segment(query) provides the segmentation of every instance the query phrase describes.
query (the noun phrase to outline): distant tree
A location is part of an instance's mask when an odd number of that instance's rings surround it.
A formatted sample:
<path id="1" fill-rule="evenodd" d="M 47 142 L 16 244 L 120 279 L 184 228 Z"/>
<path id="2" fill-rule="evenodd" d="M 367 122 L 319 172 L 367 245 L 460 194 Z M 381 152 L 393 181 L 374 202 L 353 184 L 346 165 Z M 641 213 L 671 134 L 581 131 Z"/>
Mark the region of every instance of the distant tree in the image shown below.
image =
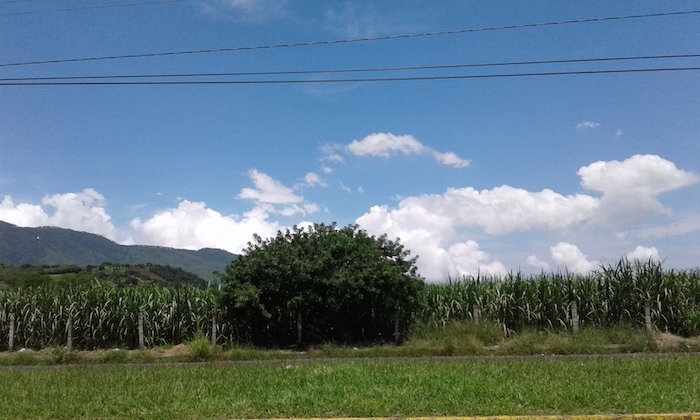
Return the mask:
<path id="1" fill-rule="evenodd" d="M 178 267 L 172 267 L 168 265 L 160 265 L 148 264 L 147 266 L 149 272 L 160 277 L 170 286 L 186 286 L 188 285 L 202 288 L 206 287 L 207 283 L 205 280 L 195 274 L 186 271 Z"/>
<path id="2" fill-rule="evenodd" d="M 44 285 L 53 282 L 50 276 L 46 274 L 41 274 L 33 272 L 27 272 L 20 277 L 17 283 L 18 287 L 35 287 Z"/>
<path id="3" fill-rule="evenodd" d="M 221 303 L 238 340 L 264 346 L 285 346 L 299 341 L 301 331 L 305 343 L 327 342 L 355 343 L 364 341 L 391 340 L 396 326 L 405 332 L 418 306 L 418 295 L 425 283 L 417 274 L 415 261 L 399 242 L 387 239 L 386 235 L 377 237 L 369 235 L 355 225 L 338 228 L 335 223 L 330 225 L 316 224 L 306 229 L 297 227 L 278 233 L 275 237 L 265 240 L 256 235 L 242 255 L 230 264 L 220 278 L 225 287 Z"/>
<path id="4" fill-rule="evenodd" d="M 54 282 L 56 284 L 63 287 L 76 287 L 85 285 L 93 282 L 95 278 L 87 272 L 83 272 L 76 274 L 72 273 L 64 274 L 58 277 Z"/>

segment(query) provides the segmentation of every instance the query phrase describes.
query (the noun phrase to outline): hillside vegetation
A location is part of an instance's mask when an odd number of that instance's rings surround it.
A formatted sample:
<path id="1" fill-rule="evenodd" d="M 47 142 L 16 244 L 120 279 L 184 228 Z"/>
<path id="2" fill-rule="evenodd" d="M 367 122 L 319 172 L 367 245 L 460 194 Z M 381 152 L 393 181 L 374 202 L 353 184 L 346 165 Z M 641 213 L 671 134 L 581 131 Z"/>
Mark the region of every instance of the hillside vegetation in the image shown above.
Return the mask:
<path id="1" fill-rule="evenodd" d="M 121 287 L 130 286 L 142 287 L 153 286 L 168 288 L 175 288 L 185 286 L 200 288 L 206 287 L 208 282 L 199 276 L 179 268 L 166 265 L 150 264 L 129 265 L 104 263 L 97 266 L 80 267 L 73 265 L 51 266 L 32 266 L 28 265 L 14 266 L 0 263 L 0 291 L 18 288 L 39 287 L 43 286 L 76 287 L 88 285 L 96 280 L 111 283 Z"/>
<path id="2" fill-rule="evenodd" d="M 175 267 L 195 274 L 208 281 L 216 279 L 213 273 L 216 271 L 221 272 L 236 256 L 226 251 L 206 248 L 195 251 L 152 246 L 132 246 L 120 245 L 104 237 L 94 234 L 53 227 L 24 228 L 0 221 L 0 264 L 15 265 L 54 266 L 58 265 L 95 266 L 105 263 L 135 265 L 150 264 Z"/>

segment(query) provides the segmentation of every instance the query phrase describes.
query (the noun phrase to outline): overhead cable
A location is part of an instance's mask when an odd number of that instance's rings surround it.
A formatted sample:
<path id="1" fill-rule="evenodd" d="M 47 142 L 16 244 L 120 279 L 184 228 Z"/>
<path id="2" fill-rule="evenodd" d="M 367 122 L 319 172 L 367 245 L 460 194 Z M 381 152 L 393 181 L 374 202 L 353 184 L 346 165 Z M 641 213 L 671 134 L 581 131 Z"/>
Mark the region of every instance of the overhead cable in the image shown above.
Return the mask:
<path id="1" fill-rule="evenodd" d="M 44 14 L 90 10 L 101 9 L 120 8 L 140 6 L 151 5 L 165 3 L 171 3 L 180 2 L 184 0 L 154 0 L 152 1 L 129 3 L 106 5 L 85 6 L 81 7 L 57 9 L 50 9 L 38 10 L 0 14 L 0 17 L 5 17 L 38 14 Z"/>
<path id="2" fill-rule="evenodd" d="M 466 75 L 431 76 L 398 77 L 378 78 L 319 79 L 273 80 L 183 80 L 147 81 L 36 81 L 0 82 L 0 86 L 85 86 L 124 85 L 245 85 L 300 84 L 345 83 L 387 82 L 418 81 L 456 80 L 473 79 L 509 78 L 524 77 L 539 77 L 573 75 L 613 74 L 632 73 L 699 71 L 700 67 L 672 67 L 667 68 L 621 69 L 544 72 L 522 73 L 488 74 Z"/>
<path id="3" fill-rule="evenodd" d="M 282 71 L 248 72 L 193 73 L 155 74 L 111 75 L 67 76 L 22 77 L 16 78 L 0 78 L 0 81 L 8 82 L 21 81 L 77 80 L 116 79 L 141 79 L 156 78 L 161 79 L 176 78 L 232 77 L 297 75 L 384 72 L 444 70 L 475 68 L 562 64 L 587 63 L 671 59 L 700 58 L 700 54 L 681 54 L 677 55 L 662 55 L 594 58 L 528 61 L 521 61 L 443 65 L 423 66 L 341 69 Z"/>
<path id="4" fill-rule="evenodd" d="M 0 64 L 0 67 L 21 66 L 65 63 L 110 60 L 159 57 L 170 56 L 217 53 L 272 49 L 306 47 L 326 45 L 343 44 L 380 41 L 461 34 L 505 30 L 509 30 L 564 25 L 646 18 L 699 14 L 700 10 L 684 11 L 605 17 L 549 22 L 512 25 L 465 29 L 394 35 L 361 38 L 294 43 L 239 47 L 163 52 L 101 56 L 63 59 L 30 61 Z"/>

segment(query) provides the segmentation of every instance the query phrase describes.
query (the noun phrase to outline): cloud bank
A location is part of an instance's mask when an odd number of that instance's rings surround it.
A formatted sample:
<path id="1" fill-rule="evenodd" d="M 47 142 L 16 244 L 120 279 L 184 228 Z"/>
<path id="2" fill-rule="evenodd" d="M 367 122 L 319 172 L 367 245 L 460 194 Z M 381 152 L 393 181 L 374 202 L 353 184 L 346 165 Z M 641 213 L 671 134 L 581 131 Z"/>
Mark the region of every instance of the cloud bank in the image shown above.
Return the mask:
<path id="1" fill-rule="evenodd" d="M 585 229 L 597 226 L 616 231 L 621 231 L 653 214 L 669 214 L 657 199 L 660 194 L 697 184 L 700 180 L 696 175 L 678 169 L 673 163 L 654 155 L 636 155 L 624 161 L 596 162 L 578 169 L 582 187 L 593 192 L 602 193 L 602 197 L 585 194 L 563 195 L 547 189 L 535 192 L 505 185 L 488 190 L 478 191 L 470 187 L 448 189 L 444 194 L 429 194 L 401 199 L 395 208 L 384 205 L 372 207 L 369 212 L 359 217 L 355 223 L 375 234 L 385 233 L 400 238 L 414 254 L 421 255 L 418 261 L 419 271 L 429 280 L 438 281 L 448 274 L 505 273 L 504 265 L 479 248 L 479 244 L 473 241 L 459 241 L 460 232 L 474 230 L 491 235 L 506 235 L 518 232 L 536 231 L 563 232 L 573 229 Z M 577 246 L 566 242 L 560 242 L 550 248 L 550 257 L 554 264 L 576 272 L 586 272 L 596 268 L 599 262 L 590 260 Z M 531 254 L 524 263 L 531 267 L 548 269 L 550 264 Z M 641 255 L 645 252 L 638 249 L 634 255 Z"/>
<path id="2" fill-rule="evenodd" d="M 619 237 L 631 227 L 630 237 L 648 240 L 700 230 L 700 216 L 680 220 L 671 218 L 672 212 L 659 201 L 660 195 L 700 183 L 700 176 L 677 168 L 672 162 L 655 155 L 635 155 L 623 161 L 601 161 L 579 168 L 580 185 L 587 193 L 563 194 L 547 189 L 532 191 L 507 185 L 481 190 L 470 187 L 448 188 L 444 193 L 405 197 L 393 206 L 385 204 L 371 206 L 367 212 L 356 218 L 356 223 L 370 233 L 397 238 L 415 255 L 419 255 L 418 270 L 428 281 L 443 281 L 449 276 L 484 274 L 505 274 L 507 269 L 501 260 L 483 248 L 475 238 L 499 238 L 533 232 L 551 237 L 583 237 L 593 230 L 607 232 L 608 237 Z M 125 243 L 137 243 L 191 249 L 215 247 L 239 254 L 256 233 L 263 237 L 270 237 L 285 226 L 271 216 L 296 217 L 296 225 L 307 225 L 311 222 L 298 219 L 318 212 L 321 207 L 298 194 L 298 190 L 325 185 L 317 174 L 310 172 L 303 178 L 304 182 L 292 188 L 254 168 L 247 173 L 252 185 L 241 190 L 237 198 L 252 202 L 252 209 L 240 215 L 224 215 L 198 201 L 181 200 L 177 207 L 161 209 L 144 218 L 134 218 L 127 229 L 116 229 L 108 213 L 106 199 L 91 187 L 77 193 L 46 195 L 39 204 L 17 203 L 8 195 L 0 203 L 0 220 L 22 226 L 56 226 L 94 233 Z M 545 256 L 530 252 L 522 256 L 522 265 L 538 270 L 561 269 L 583 273 L 597 268 L 600 263 L 570 241 L 554 239 Z M 411 137 L 379 135 L 350 144 L 352 153 L 383 157 L 395 154 L 425 154 L 426 147 Z M 648 243 L 619 254 L 632 259 L 659 260 L 659 250 Z M 649 228 L 638 224 L 658 215 L 672 221 L 668 226 Z M 341 188 L 352 191 L 341 183 Z"/>
<path id="3" fill-rule="evenodd" d="M 612 228 L 623 229 L 653 214 L 670 214 L 670 209 L 665 208 L 657 198 L 661 194 L 691 186 L 700 182 L 700 176 L 678 169 L 675 164 L 656 155 L 635 155 L 622 162 L 616 160 L 604 162 L 599 161 L 580 168 L 577 174 L 581 177 L 581 186 L 587 190 L 602 193 L 600 201 L 600 211 L 596 214 L 594 222 Z"/>
<path id="4" fill-rule="evenodd" d="M 132 219 L 131 226 L 138 235 L 139 243 L 195 250 L 206 247 L 224 249 L 233 253 L 240 253 L 252 239 L 255 233 L 263 237 L 273 236 L 281 227 L 279 223 L 268 221 L 269 215 L 264 209 L 257 207 L 240 217 L 234 216 L 225 216 L 214 210 L 207 208 L 205 202 L 191 202 L 184 199 L 177 208 L 158 211 L 155 215 L 144 221 L 139 218 Z"/>
<path id="5" fill-rule="evenodd" d="M 92 188 L 88 188 L 79 193 L 56 194 L 44 197 L 41 201 L 42 205 L 37 205 L 22 203 L 15 205 L 11 197 L 6 196 L 0 205 L 0 220 L 20 226 L 26 227 L 55 226 L 102 235 L 113 240 L 117 239 L 117 232 L 111 220 L 105 209 L 105 198 Z M 46 208 L 53 214 L 47 213 Z"/>

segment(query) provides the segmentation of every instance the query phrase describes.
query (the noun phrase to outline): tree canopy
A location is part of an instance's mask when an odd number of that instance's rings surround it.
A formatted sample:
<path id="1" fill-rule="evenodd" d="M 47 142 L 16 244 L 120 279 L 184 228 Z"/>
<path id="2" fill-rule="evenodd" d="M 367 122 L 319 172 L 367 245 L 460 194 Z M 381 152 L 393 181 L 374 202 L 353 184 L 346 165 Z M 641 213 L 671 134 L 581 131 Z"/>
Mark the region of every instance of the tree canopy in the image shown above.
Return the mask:
<path id="1" fill-rule="evenodd" d="M 425 284 L 416 272 L 415 261 L 397 240 L 391 241 L 384 235 L 377 237 L 369 235 L 355 225 L 339 228 L 334 224 L 316 224 L 307 228 L 295 227 L 266 240 L 256 235 L 242 255 L 231 263 L 220 277 L 225 286 L 222 301 L 236 338 L 241 341 L 266 346 L 284 346 L 297 342 L 303 324 L 303 339 L 304 343 L 333 342 L 352 343 L 392 339 L 396 325 L 404 330 L 408 327 L 418 304 L 418 293 Z"/>

